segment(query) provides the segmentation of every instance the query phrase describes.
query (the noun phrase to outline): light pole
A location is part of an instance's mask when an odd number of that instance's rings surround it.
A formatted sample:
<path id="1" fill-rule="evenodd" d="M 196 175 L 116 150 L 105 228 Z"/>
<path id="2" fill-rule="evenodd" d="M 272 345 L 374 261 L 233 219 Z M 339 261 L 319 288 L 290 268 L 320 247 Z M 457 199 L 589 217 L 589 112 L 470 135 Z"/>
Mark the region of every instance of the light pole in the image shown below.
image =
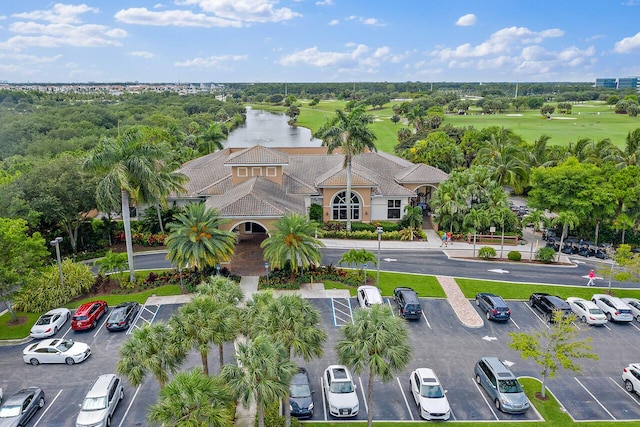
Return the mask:
<path id="1" fill-rule="evenodd" d="M 184 292 L 183 279 L 182 273 L 183 269 L 182 267 L 178 267 L 179 275 L 181 291 Z"/>
<path id="2" fill-rule="evenodd" d="M 377 263 L 377 274 L 376 283 L 379 289 L 380 287 L 380 261 L 381 263 L 380 257 L 381 241 L 381 237 L 383 232 L 383 228 L 381 227 L 377 227 L 378 242 Z"/>
<path id="3" fill-rule="evenodd" d="M 367 270 L 368 264 L 366 263 L 363 264 L 364 270 L 364 283 L 362 284 L 366 285 L 367 277 Z"/>
<path id="4" fill-rule="evenodd" d="M 266 273 L 267 287 L 269 284 L 269 263 L 267 262 L 265 262 L 264 265 Z"/>
<path id="5" fill-rule="evenodd" d="M 220 264 L 216 264 L 217 276 L 220 276 Z"/>
<path id="6" fill-rule="evenodd" d="M 57 237 L 49 243 L 51 246 L 55 246 L 56 250 L 56 254 L 58 267 L 59 271 L 59 278 L 62 290 L 64 287 L 63 274 L 62 265 L 59 244 L 63 241 L 63 237 Z"/>

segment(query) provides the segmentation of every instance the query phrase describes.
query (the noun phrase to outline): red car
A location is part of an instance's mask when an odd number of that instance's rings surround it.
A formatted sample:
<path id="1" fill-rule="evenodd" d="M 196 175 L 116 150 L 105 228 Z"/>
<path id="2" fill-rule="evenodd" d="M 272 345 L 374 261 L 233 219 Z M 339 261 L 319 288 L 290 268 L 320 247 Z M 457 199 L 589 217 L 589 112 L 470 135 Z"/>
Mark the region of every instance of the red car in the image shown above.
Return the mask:
<path id="1" fill-rule="evenodd" d="M 73 315 L 72 318 L 71 326 L 73 330 L 80 330 L 91 329 L 96 327 L 99 319 L 107 312 L 108 308 L 106 301 L 102 300 L 98 300 L 85 303 L 80 306 Z"/>

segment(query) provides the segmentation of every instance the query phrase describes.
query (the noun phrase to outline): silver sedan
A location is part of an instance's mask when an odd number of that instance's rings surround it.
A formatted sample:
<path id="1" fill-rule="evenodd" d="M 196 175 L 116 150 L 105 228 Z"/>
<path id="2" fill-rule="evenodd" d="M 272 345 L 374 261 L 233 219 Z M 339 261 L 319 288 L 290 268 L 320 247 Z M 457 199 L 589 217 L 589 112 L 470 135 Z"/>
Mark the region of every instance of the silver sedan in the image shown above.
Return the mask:
<path id="1" fill-rule="evenodd" d="M 590 325 L 603 325 L 607 323 L 607 317 L 597 305 L 591 301 L 576 297 L 570 297 L 566 300 L 571 309 L 581 321 Z"/>
<path id="2" fill-rule="evenodd" d="M 58 308 L 49 311 L 39 317 L 35 324 L 33 326 L 30 331 L 30 336 L 33 338 L 45 338 L 56 334 L 71 317 L 70 311 L 66 308 Z"/>

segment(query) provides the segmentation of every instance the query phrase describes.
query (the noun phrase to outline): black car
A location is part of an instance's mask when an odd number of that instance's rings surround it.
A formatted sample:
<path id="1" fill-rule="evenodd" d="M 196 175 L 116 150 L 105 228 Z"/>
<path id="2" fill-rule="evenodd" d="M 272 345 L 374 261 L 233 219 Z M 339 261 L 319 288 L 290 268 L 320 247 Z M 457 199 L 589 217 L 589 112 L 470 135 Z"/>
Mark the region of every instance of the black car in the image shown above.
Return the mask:
<path id="1" fill-rule="evenodd" d="M 45 405 L 45 395 L 42 389 L 35 387 L 29 387 L 19 391 L 8 398 L 0 407 L 0 427 L 7 427 L 25 426 L 37 411 Z"/>
<path id="2" fill-rule="evenodd" d="M 480 308 L 485 313 L 487 320 L 508 321 L 510 318 L 510 310 L 505 301 L 500 296 L 490 293 L 478 293 L 476 296 L 476 303 Z"/>
<path id="3" fill-rule="evenodd" d="M 313 408 L 314 408 L 309 379 L 306 369 L 300 367 L 297 374 L 292 379 L 290 383 L 290 411 L 291 415 L 300 418 L 311 418 L 313 414 Z"/>
<path id="4" fill-rule="evenodd" d="M 140 304 L 136 302 L 124 302 L 113 308 L 109 317 L 106 323 L 106 328 L 110 331 L 116 331 L 125 330 L 129 328 L 138 313 L 140 309 Z"/>
<path id="5" fill-rule="evenodd" d="M 555 311 L 559 311 L 563 312 L 563 317 L 567 317 L 573 313 L 568 303 L 560 297 L 543 293 L 535 293 L 530 296 L 529 302 L 531 307 L 538 309 L 544 316 L 546 320 L 550 322 L 553 321 L 553 316 Z"/>
<path id="6" fill-rule="evenodd" d="M 399 315 L 406 319 L 420 319 L 422 315 L 422 308 L 416 292 L 412 288 L 406 287 L 398 287 L 394 289 L 393 296 L 399 308 Z"/>

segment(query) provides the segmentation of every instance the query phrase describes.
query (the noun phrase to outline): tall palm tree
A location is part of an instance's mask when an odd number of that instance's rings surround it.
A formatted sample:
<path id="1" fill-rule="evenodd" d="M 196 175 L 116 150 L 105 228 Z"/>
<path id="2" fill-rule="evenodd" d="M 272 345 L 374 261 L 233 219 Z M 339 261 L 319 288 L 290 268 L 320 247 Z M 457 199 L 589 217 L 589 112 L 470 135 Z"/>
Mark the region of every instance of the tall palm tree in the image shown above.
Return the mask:
<path id="1" fill-rule="evenodd" d="M 176 341 L 183 345 L 186 353 L 193 348 L 200 352 L 203 373 L 209 376 L 208 356 L 211 343 L 220 344 L 220 370 L 223 364 L 221 347 L 224 342 L 231 342 L 236 338 L 238 329 L 238 317 L 227 303 L 220 303 L 210 296 L 204 295 L 197 295 L 192 301 L 180 307 L 176 315 L 170 318 L 169 325 L 175 336 Z"/>
<path id="2" fill-rule="evenodd" d="M 374 380 L 378 376 L 384 383 L 393 379 L 393 373 L 402 371 L 410 362 L 411 354 L 408 331 L 404 321 L 400 318 L 394 316 L 390 308 L 385 305 L 373 305 L 369 309 L 355 310 L 353 316 L 353 323 L 345 325 L 342 329 L 343 337 L 336 346 L 336 352 L 340 363 L 349 366 L 355 373 L 359 374 L 366 371 L 368 375 L 368 380 L 366 400 L 368 408 L 372 408 Z M 368 410 L 368 427 L 372 426 L 373 410 Z"/>
<path id="3" fill-rule="evenodd" d="M 135 274 L 130 222 L 130 202 L 134 200 L 138 204 L 149 202 L 154 203 L 163 198 L 168 187 L 180 188 L 180 181 L 184 182 L 185 177 L 180 174 L 174 174 L 167 172 L 166 162 L 169 151 L 165 143 L 156 139 L 153 131 L 145 128 L 133 127 L 124 131 L 116 139 L 105 139 L 91 152 L 84 165 L 86 169 L 93 170 L 104 175 L 98 184 L 96 196 L 100 207 L 105 210 L 111 211 L 121 207 L 122 213 L 130 274 L 130 281 L 135 283 Z M 170 178 L 174 180 L 170 185 L 166 180 Z"/>
<path id="4" fill-rule="evenodd" d="M 210 296 L 220 302 L 226 302 L 232 305 L 236 306 L 244 299 L 244 294 L 238 283 L 233 280 L 223 276 L 211 276 L 206 280 L 199 284 L 196 289 L 199 294 Z"/>
<path id="5" fill-rule="evenodd" d="M 422 208 L 418 206 L 414 206 L 406 205 L 404 209 L 405 210 L 405 214 L 402 219 L 402 222 L 407 224 L 410 231 L 410 240 L 413 240 L 414 236 L 414 231 L 422 229 L 423 220 L 424 220 Z"/>
<path id="6" fill-rule="evenodd" d="M 370 252 L 363 248 L 364 249 L 352 249 L 342 254 L 338 262 L 340 266 L 344 264 L 350 265 L 354 265 L 357 269 L 359 275 L 362 271 L 362 268 L 364 268 L 364 264 L 370 262 L 374 265 L 377 265 L 377 260 L 374 254 Z"/>
<path id="7" fill-rule="evenodd" d="M 366 114 L 364 107 L 357 107 L 350 111 L 348 114 L 341 110 L 336 110 L 336 115 L 328 119 L 325 123 L 314 135 L 317 138 L 322 139 L 322 145 L 327 146 L 328 153 L 332 153 L 339 148 L 344 158 L 344 162 L 343 166 L 346 171 L 346 190 L 347 230 L 351 231 L 351 201 L 352 163 L 353 157 L 366 151 L 377 151 L 374 143 L 376 136 L 368 127 L 373 121 L 373 116 Z"/>
<path id="8" fill-rule="evenodd" d="M 223 148 L 222 142 L 226 139 L 226 135 L 224 133 L 220 124 L 215 122 L 213 122 L 200 136 L 198 142 L 198 150 L 200 153 L 205 155 L 216 151 L 217 150 L 222 150 Z"/>
<path id="9" fill-rule="evenodd" d="M 153 375 L 159 383 L 162 390 L 169 379 L 169 375 L 176 372 L 187 355 L 182 346 L 177 344 L 166 323 L 158 322 L 135 330 L 120 348 L 120 358 L 116 367 L 117 372 L 128 379 L 132 386 L 136 387 L 142 384 L 147 374 Z"/>
<path id="10" fill-rule="evenodd" d="M 512 186 L 516 194 L 521 194 L 529 181 L 529 168 L 527 152 L 519 145 L 513 142 L 505 141 L 496 138 L 493 134 L 490 140 L 478 152 L 475 160 L 476 164 L 482 164 L 488 166 L 491 171 L 493 179 L 501 185 L 508 185 Z"/>
<path id="11" fill-rule="evenodd" d="M 228 261 L 234 253 L 236 236 L 232 232 L 219 229 L 226 221 L 220 218 L 216 210 L 207 209 L 204 203 L 194 203 L 186 206 L 183 213 L 176 215 L 176 222 L 168 224 L 171 232 L 165 241 L 167 248 L 167 258 L 175 265 L 179 267 L 189 266 L 200 269 L 203 273 L 206 267 L 210 267 L 224 261 Z"/>
<path id="12" fill-rule="evenodd" d="M 537 209 L 532 209 L 529 213 L 524 216 L 522 220 L 524 226 L 525 224 L 533 223 L 534 227 L 534 231 L 540 231 L 541 225 L 544 227 L 548 226 L 549 218 L 545 214 L 543 210 Z"/>
<path id="13" fill-rule="evenodd" d="M 505 226 L 509 219 L 516 215 L 508 208 L 504 207 L 500 207 L 493 210 L 490 215 L 492 219 L 500 224 L 501 228 L 501 245 L 500 258 L 503 258 L 504 244 Z"/>
<path id="14" fill-rule="evenodd" d="M 568 210 L 559 212 L 557 217 L 553 221 L 553 225 L 562 225 L 562 231 L 560 240 L 560 244 L 558 254 L 558 260 L 560 259 L 560 255 L 562 252 L 564 238 L 567 237 L 569 228 L 570 230 L 577 226 L 580 222 L 579 218 L 575 212 Z"/>
<path id="15" fill-rule="evenodd" d="M 488 225 L 490 221 L 489 215 L 488 215 L 486 210 L 480 209 L 471 209 L 470 212 L 465 215 L 464 219 L 464 223 L 468 225 L 472 225 L 474 230 L 473 251 L 473 258 L 476 254 L 476 246 L 477 234 L 478 230 Z"/>
<path id="16" fill-rule="evenodd" d="M 264 410 L 266 406 L 283 398 L 288 394 L 290 380 L 297 371 L 296 365 L 287 359 L 285 350 L 280 343 L 274 341 L 271 336 L 259 335 L 245 343 L 238 343 L 236 355 L 238 366 L 228 364 L 223 367 L 221 376 L 231 390 L 233 395 L 240 400 L 244 407 L 248 407 L 253 398 L 257 407 L 258 427 L 264 427 Z"/>
<path id="17" fill-rule="evenodd" d="M 152 425 L 167 426 L 233 427 L 234 423 L 234 415 L 230 409 L 232 400 L 231 393 L 220 378 L 206 376 L 197 368 L 187 372 L 180 372 L 160 391 L 158 402 L 150 407 L 147 414 L 147 422 Z"/>
<path id="18" fill-rule="evenodd" d="M 318 264 L 322 259 L 320 249 L 325 246 L 321 241 L 314 237 L 317 227 L 316 223 L 297 213 L 289 213 L 278 220 L 275 224 L 275 230 L 271 233 L 269 237 L 262 241 L 260 246 L 264 249 L 264 258 L 275 268 L 283 268 L 287 261 L 289 261 L 293 272 L 297 272 L 300 266 L 304 269 L 312 265 Z"/>

